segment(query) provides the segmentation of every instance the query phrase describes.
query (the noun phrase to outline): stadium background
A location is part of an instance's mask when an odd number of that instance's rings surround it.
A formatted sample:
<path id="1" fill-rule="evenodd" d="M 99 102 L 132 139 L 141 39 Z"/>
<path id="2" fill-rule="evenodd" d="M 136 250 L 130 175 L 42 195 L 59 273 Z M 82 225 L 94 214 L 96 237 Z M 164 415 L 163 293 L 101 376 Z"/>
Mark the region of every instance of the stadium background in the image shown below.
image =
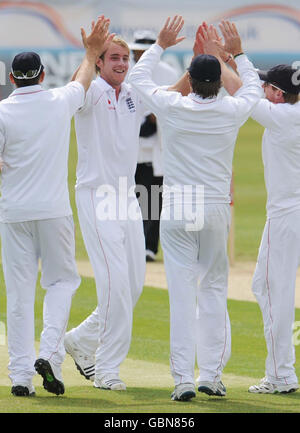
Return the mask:
<path id="1" fill-rule="evenodd" d="M 70 359 L 66 358 L 64 372 L 67 391 L 62 403 L 46 395 L 37 380 L 38 394 L 46 398 L 35 403 L 26 402 L 17 407 L 8 399 L 10 389 L 7 374 L 7 348 L 5 338 L 5 288 L 1 269 L 0 302 L 0 381 L 0 412 L 7 412 L 176 412 L 180 411 L 189 412 L 299 412 L 298 393 L 288 399 L 248 395 L 245 391 L 252 381 L 263 375 L 265 350 L 260 312 L 251 295 L 251 279 L 265 218 L 265 192 L 261 154 L 262 128 L 250 119 L 240 130 L 234 158 L 234 241 L 235 261 L 230 270 L 229 305 L 232 327 L 232 356 L 225 370 L 225 379 L 230 390 L 228 399 L 219 404 L 204 398 L 177 408 L 169 403 L 169 395 L 172 385 L 168 367 L 168 304 L 167 291 L 158 289 L 166 286 L 163 277 L 163 259 L 161 251 L 158 263 L 148 267 L 145 290 L 135 310 L 132 347 L 123 368 L 123 375 L 128 384 L 130 392 L 122 398 L 111 395 L 103 400 L 102 395 L 77 374 Z M 226 4 L 220 0 L 203 1 L 195 0 L 154 0 L 150 2 L 142 0 L 55 0 L 51 1 L 0 1 L 0 99 L 7 97 L 13 89 L 7 78 L 12 59 L 17 52 L 32 50 L 40 53 L 46 72 L 45 87 L 61 86 L 67 83 L 83 56 L 80 38 L 80 27 L 89 28 L 91 20 L 102 13 L 111 18 L 111 30 L 131 42 L 135 29 L 149 28 L 157 32 L 168 15 L 182 14 L 186 22 L 183 33 L 186 37 L 185 42 L 164 53 L 164 59 L 180 71 L 185 69 L 191 58 L 194 33 L 199 23 L 204 20 L 216 24 L 223 18 L 235 21 L 242 36 L 244 49 L 257 68 L 267 68 L 279 63 L 290 63 L 300 60 L 300 11 L 298 1 L 255 1 L 229 0 Z M 72 127 L 69 162 L 69 187 L 76 228 L 76 255 L 83 282 L 74 298 L 69 327 L 76 325 L 95 307 L 96 299 L 94 282 L 79 228 L 74 198 L 74 190 L 77 156 L 75 132 Z M 42 301 L 44 294 L 38 283 L 36 306 L 37 321 L 36 326 L 37 347 L 42 324 Z M 297 333 L 295 333 L 296 353 L 300 356 Z M 296 319 L 300 320 L 300 313 L 297 309 Z"/>

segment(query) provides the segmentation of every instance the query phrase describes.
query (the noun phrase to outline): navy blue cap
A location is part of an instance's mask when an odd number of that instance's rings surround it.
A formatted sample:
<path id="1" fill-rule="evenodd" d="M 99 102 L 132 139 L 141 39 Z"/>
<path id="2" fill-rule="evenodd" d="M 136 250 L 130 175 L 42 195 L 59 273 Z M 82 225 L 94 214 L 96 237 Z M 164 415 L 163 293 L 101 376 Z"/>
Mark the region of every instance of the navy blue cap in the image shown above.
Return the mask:
<path id="1" fill-rule="evenodd" d="M 261 80 L 271 84 L 283 91 L 287 93 L 296 94 L 300 94 L 300 84 L 298 78 L 297 69 L 291 67 L 291 66 L 283 64 L 275 66 L 269 70 L 265 71 L 259 70 L 258 73 Z"/>
<path id="2" fill-rule="evenodd" d="M 21 52 L 14 57 L 11 68 L 13 76 L 20 79 L 31 79 L 37 77 L 43 70 L 43 66 L 40 57 L 37 53 L 33 52 Z"/>
<path id="3" fill-rule="evenodd" d="M 188 70 L 192 78 L 197 80 L 201 82 L 215 82 L 220 80 L 221 74 L 221 66 L 219 60 L 215 56 L 204 54 L 202 54 L 195 57 L 192 61 L 190 66 Z"/>

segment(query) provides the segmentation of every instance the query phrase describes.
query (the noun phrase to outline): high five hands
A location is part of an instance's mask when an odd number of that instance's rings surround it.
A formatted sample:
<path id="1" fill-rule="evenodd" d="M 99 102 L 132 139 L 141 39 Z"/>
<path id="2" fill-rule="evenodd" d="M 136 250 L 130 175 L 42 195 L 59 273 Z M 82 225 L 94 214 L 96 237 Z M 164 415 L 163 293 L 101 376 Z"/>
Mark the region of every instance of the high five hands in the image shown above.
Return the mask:
<path id="1" fill-rule="evenodd" d="M 212 25 L 208 26 L 206 22 L 202 23 L 197 30 L 193 50 L 195 56 L 199 54 L 208 54 L 216 56 L 226 62 L 232 56 L 234 56 L 243 52 L 242 47 L 241 39 L 234 23 L 223 20 L 219 26 L 225 43 L 222 43 L 222 39 L 218 33 L 217 29 Z"/>
<path id="2" fill-rule="evenodd" d="M 219 26 L 223 36 L 225 42 L 223 46 L 224 51 L 233 55 L 234 56 L 243 52 L 241 39 L 235 24 L 228 21 L 223 20 Z"/>
<path id="3" fill-rule="evenodd" d="M 114 33 L 110 34 L 109 31 L 110 19 L 104 17 L 104 15 L 102 15 L 97 18 L 96 24 L 94 20 L 91 25 L 91 31 L 88 36 L 83 28 L 81 28 L 81 34 L 83 45 L 87 52 L 92 54 L 97 57 L 105 50 L 105 46 L 110 43 L 115 35 Z"/>
<path id="4" fill-rule="evenodd" d="M 194 46 L 194 55 L 203 54 L 208 54 L 213 55 L 216 57 L 221 57 L 221 39 L 218 34 L 217 31 L 213 25 L 208 26 L 204 21 L 199 27 L 197 31 Z"/>
<path id="5" fill-rule="evenodd" d="M 199 54 L 208 54 L 216 56 L 226 62 L 231 57 L 243 52 L 241 40 L 235 24 L 228 21 L 222 20 L 219 26 L 224 40 L 224 43 L 217 30 L 213 25 L 209 25 L 205 22 L 202 23 L 197 30 L 193 50 L 195 56 Z M 168 17 L 164 25 L 159 34 L 156 42 L 164 49 L 176 45 L 185 39 L 185 36 L 178 37 L 179 34 L 183 27 L 184 23 L 182 16 L 177 15 L 172 18 Z"/>
<path id="6" fill-rule="evenodd" d="M 156 43 L 164 49 L 176 45 L 185 39 L 184 35 L 183 37 L 177 37 L 183 27 L 184 23 L 182 16 L 175 15 L 172 20 L 169 16 L 165 23 L 158 36 Z"/>

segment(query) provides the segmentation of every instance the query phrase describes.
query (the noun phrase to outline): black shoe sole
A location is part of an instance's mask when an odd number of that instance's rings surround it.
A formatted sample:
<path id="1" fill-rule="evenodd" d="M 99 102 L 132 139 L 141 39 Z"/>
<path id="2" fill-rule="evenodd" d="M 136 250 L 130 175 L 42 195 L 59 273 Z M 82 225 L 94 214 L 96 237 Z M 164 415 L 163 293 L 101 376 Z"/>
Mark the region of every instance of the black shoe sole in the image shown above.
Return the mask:
<path id="1" fill-rule="evenodd" d="M 226 395 L 224 395 L 217 391 L 217 392 L 212 391 L 211 389 L 205 386 L 199 386 L 198 389 L 199 392 L 202 392 L 210 396 L 214 396 L 223 397 Z"/>
<path id="2" fill-rule="evenodd" d="M 93 376 L 94 376 L 94 374 L 90 375 L 91 376 L 86 375 L 78 364 L 74 361 L 76 367 L 80 374 L 86 378 L 86 379 L 90 381 L 90 380 L 94 380 L 90 378 Z"/>
<path id="3" fill-rule="evenodd" d="M 146 262 L 155 262 L 155 259 L 150 256 L 147 255 L 146 258 Z"/>
<path id="4" fill-rule="evenodd" d="M 287 391 L 282 391 L 280 393 L 280 391 L 276 393 L 283 394 L 287 394 L 295 392 L 299 389 L 297 388 L 293 388 Z"/>
<path id="5" fill-rule="evenodd" d="M 270 395 L 287 394 L 295 392 L 299 389 L 297 388 L 293 388 L 287 391 L 275 391 L 272 393 L 268 393 L 259 391 L 257 392 L 253 392 L 248 390 L 249 393 L 256 394 L 265 395 L 269 394 Z"/>
<path id="6" fill-rule="evenodd" d="M 11 393 L 15 396 L 22 397 L 20 396 L 28 397 L 35 396 L 35 392 L 29 393 L 29 391 L 27 387 L 20 385 L 16 385 L 18 386 L 13 386 L 11 390 Z"/>
<path id="7" fill-rule="evenodd" d="M 64 384 L 60 381 L 56 379 L 52 370 L 51 366 L 49 362 L 43 359 L 39 359 L 35 362 L 34 366 L 38 374 L 40 374 L 43 378 L 43 385 L 44 389 L 51 393 L 53 393 L 57 395 L 64 394 L 65 391 Z"/>
<path id="8" fill-rule="evenodd" d="M 292 389 L 288 391 L 286 391 L 280 392 L 283 394 L 287 394 L 292 393 L 297 391 L 297 389 Z"/>

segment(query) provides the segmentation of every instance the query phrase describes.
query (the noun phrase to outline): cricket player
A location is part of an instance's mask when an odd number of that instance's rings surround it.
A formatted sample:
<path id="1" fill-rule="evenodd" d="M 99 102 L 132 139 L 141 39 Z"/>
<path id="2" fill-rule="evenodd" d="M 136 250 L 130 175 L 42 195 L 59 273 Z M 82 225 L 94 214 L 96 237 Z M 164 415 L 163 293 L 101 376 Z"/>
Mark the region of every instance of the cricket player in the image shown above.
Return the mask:
<path id="1" fill-rule="evenodd" d="M 265 376 L 258 385 L 250 386 L 249 392 L 270 394 L 295 392 L 299 387 L 298 380 L 294 367 L 295 359 L 295 352 L 292 339 L 295 314 L 295 290 L 296 274 L 300 261 L 300 136 L 299 71 L 288 65 L 278 65 L 267 71 L 258 71 L 262 80 L 265 96 L 257 105 L 251 116 L 265 128 L 262 143 L 262 153 L 267 194 L 267 219 L 263 233 L 252 285 L 252 289 L 260 306 L 263 315 L 265 339 L 268 351 L 265 368 Z"/>
<path id="2" fill-rule="evenodd" d="M 125 391 L 126 386 L 119 376 L 120 365 L 126 357 L 130 346 L 132 329 L 133 309 L 142 291 L 145 274 L 145 242 L 141 212 L 135 193 L 135 174 L 139 144 L 139 135 L 141 119 L 145 109 L 136 93 L 128 83 L 124 82 L 128 70 L 130 53 L 127 42 L 116 36 L 96 62 L 99 75 L 92 83 L 83 105 L 75 116 L 75 124 L 78 147 L 78 158 L 76 192 L 76 201 L 80 225 L 87 252 L 94 271 L 98 301 L 98 307 L 86 320 L 66 334 L 65 343 L 66 350 L 73 358 L 81 373 L 88 379 L 93 379 L 95 388 Z"/>
<path id="3" fill-rule="evenodd" d="M 94 73 L 94 64 L 106 41 L 114 35 L 108 36 L 109 21 L 102 15 L 94 25 L 89 36 L 81 29 L 82 38 L 86 53 L 82 64 L 75 81 L 63 87 L 45 91 L 41 85 L 44 79 L 45 71 L 38 54 L 33 52 L 23 52 L 15 56 L 11 66 L 10 80 L 17 87 L 9 97 L 0 103 L 0 153 L 2 161 L 0 212 L 3 268 L 7 295 L 7 323 L 10 378 L 12 382 L 12 394 L 16 396 L 28 396 L 36 394 L 31 378 L 38 372 L 43 378 L 43 385 L 46 390 L 57 395 L 64 393 L 64 386 L 60 368 L 65 355 L 63 339 L 68 320 L 72 297 L 81 282 L 76 268 L 73 219 L 69 199 L 67 179 L 69 139 L 71 118 L 83 103 Z M 41 286 L 46 290 L 43 309 L 43 329 L 40 340 L 39 358 L 35 361 L 34 302 L 39 258 L 42 266 Z"/>
<path id="4" fill-rule="evenodd" d="M 261 94 L 260 80 L 252 64 L 243 52 L 240 38 L 234 25 L 226 22 L 223 27 L 227 51 L 234 56 L 240 77 L 227 67 L 219 54 L 219 50 L 212 27 L 197 34 L 205 54 L 195 55 L 187 72 L 191 90 L 186 98 L 179 93 L 161 89 L 151 80 L 151 74 L 165 49 L 180 42 L 184 37 L 177 37 L 183 25 L 182 17 L 175 16 L 171 21 L 169 17 L 158 36 L 156 44 L 146 51 L 130 74 L 129 81 L 157 117 L 162 127 L 162 138 L 164 169 L 163 205 L 161 219 L 161 237 L 170 301 L 170 365 L 175 384 L 172 400 L 188 400 L 195 397 L 194 367 L 196 351 L 199 369 L 198 390 L 210 395 L 225 396 L 226 390 L 221 380 L 222 371 L 230 355 L 230 324 L 227 311 L 228 260 L 227 255 L 227 241 L 230 222 L 230 187 L 234 147 L 239 128 L 249 117 Z M 243 85 L 234 95 L 217 98 L 221 85 L 221 79 L 228 89 L 238 88 L 241 78 Z"/>
<path id="5" fill-rule="evenodd" d="M 159 245 L 159 223 L 162 204 L 162 194 L 161 189 L 163 182 L 162 153 L 161 144 L 161 130 L 153 113 L 147 112 L 143 119 L 140 131 L 138 160 L 135 178 L 142 212 L 146 247 L 146 261 L 151 262 L 155 261 Z M 141 56 L 156 40 L 155 34 L 148 30 L 139 30 L 134 33 L 134 42 L 130 45 L 133 55 L 135 63 L 139 60 Z M 169 86 L 178 81 L 178 75 L 175 69 L 165 62 L 161 60 L 154 69 L 152 78 L 157 85 L 162 86 Z M 139 188 L 141 184 L 147 191 L 146 200 L 143 201 L 144 195 L 140 193 Z"/>

